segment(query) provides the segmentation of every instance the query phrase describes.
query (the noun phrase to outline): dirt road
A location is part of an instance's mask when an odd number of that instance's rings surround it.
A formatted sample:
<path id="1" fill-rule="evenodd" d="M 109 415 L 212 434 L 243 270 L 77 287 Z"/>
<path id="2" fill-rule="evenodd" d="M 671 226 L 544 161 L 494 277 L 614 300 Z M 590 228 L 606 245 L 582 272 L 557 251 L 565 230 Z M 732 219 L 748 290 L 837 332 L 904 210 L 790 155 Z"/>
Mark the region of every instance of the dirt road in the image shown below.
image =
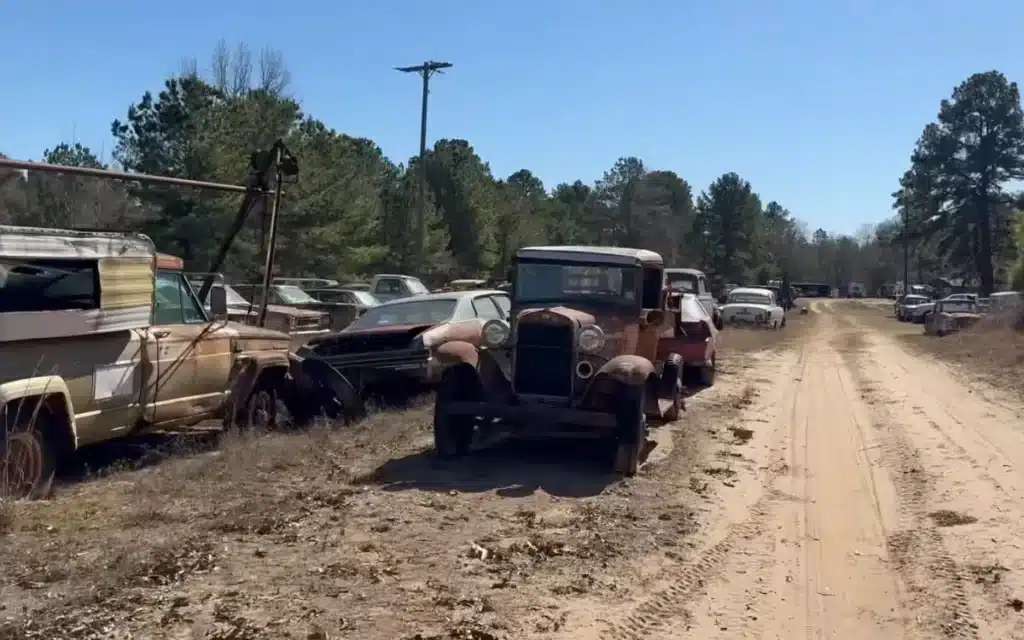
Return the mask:
<path id="1" fill-rule="evenodd" d="M 901 349 L 897 341 L 838 301 L 820 301 L 786 328 L 790 340 L 760 349 L 739 348 L 756 334 L 727 334 L 718 383 L 691 399 L 683 420 L 653 430 L 648 458 L 638 476 L 625 482 L 602 474 L 586 445 L 495 445 L 458 464 L 439 465 L 430 454 L 429 409 L 376 416 L 358 428 L 229 442 L 219 450 L 63 489 L 57 499 L 0 515 L 0 638 L 157 638 L 259 640 L 278 638 L 409 640 L 756 638 L 1024 638 L 1024 411 L 992 388 L 968 384 L 942 365 Z"/>
<path id="2" fill-rule="evenodd" d="M 987 402 L 981 389 L 965 386 L 939 363 L 925 361 L 900 349 L 893 340 L 844 314 L 842 302 L 824 301 L 811 304 L 820 319 L 801 345 L 781 358 L 773 400 L 744 415 L 756 425 L 757 453 L 737 479 L 735 489 L 723 495 L 725 514 L 706 532 L 706 545 L 674 580 L 621 615 L 619 630 L 605 637 L 679 637 L 679 628 L 698 638 L 1024 638 L 1024 615 L 1020 598 L 1024 592 L 1024 426 L 1017 406 Z"/>

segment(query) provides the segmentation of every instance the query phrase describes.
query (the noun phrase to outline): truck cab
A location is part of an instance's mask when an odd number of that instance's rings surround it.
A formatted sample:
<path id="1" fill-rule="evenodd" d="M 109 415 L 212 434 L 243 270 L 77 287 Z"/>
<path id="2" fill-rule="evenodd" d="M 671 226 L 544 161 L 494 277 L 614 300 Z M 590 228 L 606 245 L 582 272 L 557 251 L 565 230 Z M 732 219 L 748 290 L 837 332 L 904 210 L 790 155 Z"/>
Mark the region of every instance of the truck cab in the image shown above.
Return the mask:
<path id="1" fill-rule="evenodd" d="M 210 314 L 199 302 L 186 277 L 179 258 L 158 254 L 146 235 L 0 226 L 0 413 L 0 492 L 13 499 L 44 497 L 50 490 L 59 460 L 82 446 L 150 431 L 194 425 L 209 419 L 267 427 L 276 419 L 276 397 L 289 370 L 288 336 L 280 332 L 228 322 L 223 289 L 212 289 Z"/>

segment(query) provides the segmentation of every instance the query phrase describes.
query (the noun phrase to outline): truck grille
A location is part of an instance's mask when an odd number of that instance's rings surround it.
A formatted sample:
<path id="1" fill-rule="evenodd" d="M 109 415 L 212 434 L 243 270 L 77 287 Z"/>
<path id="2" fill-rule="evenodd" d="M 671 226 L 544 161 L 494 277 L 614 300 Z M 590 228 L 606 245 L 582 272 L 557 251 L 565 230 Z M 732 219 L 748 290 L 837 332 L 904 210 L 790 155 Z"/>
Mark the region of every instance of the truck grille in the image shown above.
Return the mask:
<path id="1" fill-rule="evenodd" d="M 575 351 L 574 332 L 571 326 L 528 325 L 519 325 L 515 351 L 515 369 L 513 379 L 513 385 L 516 393 L 568 397 L 572 394 L 573 364 Z"/>

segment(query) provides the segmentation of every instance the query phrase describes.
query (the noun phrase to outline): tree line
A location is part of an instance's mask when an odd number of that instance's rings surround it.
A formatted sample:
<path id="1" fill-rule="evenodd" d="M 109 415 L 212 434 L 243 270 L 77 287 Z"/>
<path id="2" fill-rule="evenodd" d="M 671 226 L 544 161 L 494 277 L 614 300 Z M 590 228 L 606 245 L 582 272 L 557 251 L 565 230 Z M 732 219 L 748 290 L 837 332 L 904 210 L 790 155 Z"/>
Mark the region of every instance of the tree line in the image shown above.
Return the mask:
<path id="1" fill-rule="evenodd" d="M 927 127 L 897 197 L 898 216 L 851 236 L 810 229 L 780 203 L 763 197 L 737 173 L 726 173 L 699 191 L 675 172 L 646 165 L 640 157 L 621 157 L 592 184 L 583 180 L 547 186 L 526 167 L 508 176 L 496 176 L 467 140 L 439 139 L 427 151 L 422 254 L 417 235 L 419 157 L 396 162 L 371 140 L 350 136 L 305 113 L 289 91 L 290 76 L 280 52 L 218 45 L 207 74 L 191 59 L 155 93 L 147 91 L 112 126 L 114 164 L 121 170 L 237 184 L 246 176 L 250 152 L 282 139 L 300 161 L 300 175 L 283 197 L 276 257 L 280 274 L 348 279 L 383 271 L 413 273 L 433 282 L 459 277 L 501 277 L 517 247 L 536 244 L 586 244 L 636 246 L 659 251 L 669 265 L 702 267 L 715 283 L 754 283 L 776 278 L 823 281 L 838 287 L 861 281 L 872 290 L 902 278 L 904 244 L 912 250 L 913 280 L 961 272 L 991 284 L 1004 279 L 1017 250 L 1009 224 L 1022 199 L 1004 190 L 1024 165 L 1024 132 L 1018 90 L 998 72 L 973 76 L 942 104 L 938 123 Z M 207 268 L 237 208 L 237 196 L 218 196 L 174 188 L 128 185 L 96 179 L 30 172 L 26 178 L 0 174 L 0 222 L 65 227 L 131 228 L 149 234 L 161 250 L 182 256 L 192 270 Z M 261 220 L 251 220 L 236 242 L 223 271 L 238 281 L 258 277 L 265 234 Z M 105 167 L 85 145 L 62 143 L 44 151 L 42 160 L 53 164 Z M 965 118 L 982 132 L 969 131 Z"/>

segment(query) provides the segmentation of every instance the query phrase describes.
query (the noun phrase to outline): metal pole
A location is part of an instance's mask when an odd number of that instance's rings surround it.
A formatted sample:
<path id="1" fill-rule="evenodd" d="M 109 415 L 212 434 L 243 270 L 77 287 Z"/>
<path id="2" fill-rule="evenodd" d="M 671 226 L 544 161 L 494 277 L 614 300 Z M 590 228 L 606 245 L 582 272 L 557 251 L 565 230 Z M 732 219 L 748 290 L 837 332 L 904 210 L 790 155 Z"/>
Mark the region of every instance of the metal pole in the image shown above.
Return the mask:
<path id="1" fill-rule="evenodd" d="M 428 110 L 429 80 L 432 74 L 439 73 L 444 69 L 452 67 L 452 64 L 445 62 L 427 61 L 420 65 L 405 67 L 396 67 L 396 70 L 406 73 L 418 73 L 422 79 L 422 96 L 420 138 L 418 190 L 416 232 L 416 255 L 413 262 L 417 262 L 423 257 L 425 249 L 425 201 L 427 174 L 426 159 L 426 135 Z"/>
<path id="2" fill-rule="evenodd" d="M 910 294 L 909 271 L 909 212 L 908 203 L 904 202 L 903 211 L 903 238 L 904 250 L 903 263 L 904 283 L 903 296 Z"/>
<path id="3" fill-rule="evenodd" d="M 205 190 L 240 193 L 245 193 L 250 189 L 246 186 L 190 180 L 186 179 L 126 172 L 109 169 L 100 169 L 60 165 L 45 163 L 19 161 L 7 159 L 0 159 L 0 168 L 6 168 L 53 173 L 59 173 L 148 184 L 154 184 L 187 187 Z"/>
<path id="4" fill-rule="evenodd" d="M 258 326 L 264 327 L 269 299 L 269 292 L 276 249 L 276 238 L 278 226 L 278 215 L 281 198 L 283 177 L 281 163 L 283 152 L 282 147 L 277 147 L 275 165 L 276 170 L 274 195 L 269 214 L 270 218 L 262 286 L 261 303 L 258 318 Z"/>
<path id="5" fill-rule="evenodd" d="M 416 256 L 417 260 L 416 264 L 422 264 L 425 252 L 425 199 L 427 175 L 426 156 L 427 124 L 429 85 L 430 70 L 425 70 L 422 74 L 422 97 L 419 155 L 419 175 L 416 230 L 417 244 Z"/>

